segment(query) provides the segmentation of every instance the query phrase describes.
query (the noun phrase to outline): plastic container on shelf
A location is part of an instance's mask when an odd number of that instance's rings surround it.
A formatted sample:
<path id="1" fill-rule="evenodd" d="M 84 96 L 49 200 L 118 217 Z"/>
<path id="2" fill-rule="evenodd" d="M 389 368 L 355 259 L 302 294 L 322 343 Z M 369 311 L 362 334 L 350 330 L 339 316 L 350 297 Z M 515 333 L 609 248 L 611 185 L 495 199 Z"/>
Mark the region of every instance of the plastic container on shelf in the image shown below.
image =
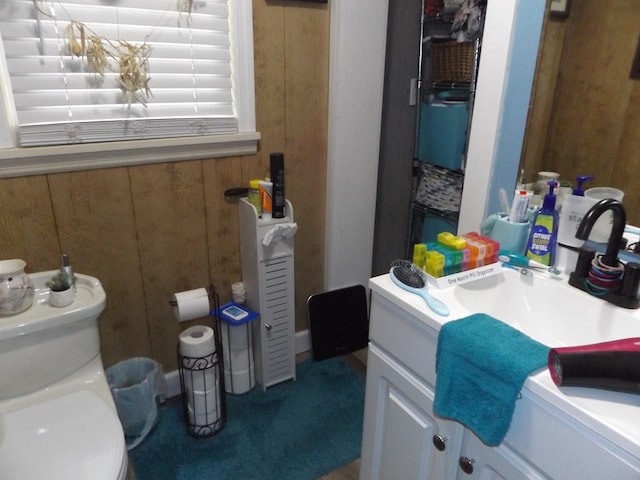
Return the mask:
<path id="1" fill-rule="evenodd" d="M 454 170 L 461 170 L 465 151 L 469 113 L 469 101 L 446 102 L 435 101 L 421 104 L 418 146 L 418 157 L 420 161 Z"/>
<path id="2" fill-rule="evenodd" d="M 260 196 L 259 188 L 260 180 L 256 179 L 252 179 L 254 180 L 250 180 L 249 185 L 247 196 L 248 201 L 256 208 L 258 214 L 258 218 L 262 218 L 262 204 Z"/>

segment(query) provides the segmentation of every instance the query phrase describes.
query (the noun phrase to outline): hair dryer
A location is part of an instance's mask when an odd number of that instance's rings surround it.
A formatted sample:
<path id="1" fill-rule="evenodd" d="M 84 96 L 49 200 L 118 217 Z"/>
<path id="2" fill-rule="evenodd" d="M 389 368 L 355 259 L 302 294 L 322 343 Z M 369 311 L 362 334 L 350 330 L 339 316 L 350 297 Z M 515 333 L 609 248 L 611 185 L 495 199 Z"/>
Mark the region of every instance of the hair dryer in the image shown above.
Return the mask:
<path id="1" fill-rule="evenodd" d="M 573 386 L 588 387 L 632 393 L 640 393 L 640 338 L 630 338 L 587 345 L 549 349 L 548 365 L 553 381 L 559 386 Z"/>

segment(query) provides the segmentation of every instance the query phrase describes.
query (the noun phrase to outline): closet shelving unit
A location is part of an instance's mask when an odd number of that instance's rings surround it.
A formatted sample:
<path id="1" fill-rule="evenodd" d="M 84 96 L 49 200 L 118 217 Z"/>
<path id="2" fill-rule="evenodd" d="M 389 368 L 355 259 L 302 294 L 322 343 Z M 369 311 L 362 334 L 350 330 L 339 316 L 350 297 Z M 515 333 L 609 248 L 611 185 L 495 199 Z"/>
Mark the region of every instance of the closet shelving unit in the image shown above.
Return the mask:
<path id="1" fill-rule="evenodd" d="M 446 11 L 433 15 L 426 15 L 423 1 L 417 87 L 420 104 L 416 110 L 415 151 L 413 165 L 414 178 L 406 250 L 406 256 L 410 258 L 414 244 L 433 240 L 439 231 L 457 232 L 457 228 L 465 166 L 466 153 L 472 116 L 481 46 L 482 28 L 478 37 L 463 44 L 452 45 L 453 40 L 450 35 L 455 11 Z M 438 154 L 441 149 L 437 142 L 455 133 L 457 142 L 454 151 L 460 151 L 460 156 L 443 156 Z M 433 112 L 446 114 L 442 121 L 434 120 Z M 453 59 L 444 48 L 456 48 Z M 486 8 L 486 0 L 481 7 L 483 19 Z M 446 65 L 442 68 L 442 55 L 446 56 Z M 440 110 L 434 109 L 434 99 L 439 104 Z M 455 131 L 445 131 L 454 124 Z M 445 149 L 451 150 L 451 145 L 445 145 Z"/>

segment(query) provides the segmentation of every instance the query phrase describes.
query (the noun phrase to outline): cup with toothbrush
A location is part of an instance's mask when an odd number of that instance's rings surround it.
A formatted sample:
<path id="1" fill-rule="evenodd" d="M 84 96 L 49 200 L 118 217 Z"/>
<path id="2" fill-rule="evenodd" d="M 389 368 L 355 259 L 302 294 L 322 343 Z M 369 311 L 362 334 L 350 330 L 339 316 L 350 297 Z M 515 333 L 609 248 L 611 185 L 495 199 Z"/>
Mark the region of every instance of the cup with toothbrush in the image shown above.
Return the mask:
<path id="1" fill-rule="evenodd" d="M 513 202 L 509 205 L 505 192 L 501 188 L 500 195 L 502 205 L 505 211 L 492 214 L 483 221 L 480 227 L 481 233 L 499 242 L 501 249 L 512 251 L 520 254 L 524 254 L 531 224 L 530 219 L 531 212 L 529 208 L 529 201 L 531 197 L 531 193 L 523 190 L 516 190 Z"/>

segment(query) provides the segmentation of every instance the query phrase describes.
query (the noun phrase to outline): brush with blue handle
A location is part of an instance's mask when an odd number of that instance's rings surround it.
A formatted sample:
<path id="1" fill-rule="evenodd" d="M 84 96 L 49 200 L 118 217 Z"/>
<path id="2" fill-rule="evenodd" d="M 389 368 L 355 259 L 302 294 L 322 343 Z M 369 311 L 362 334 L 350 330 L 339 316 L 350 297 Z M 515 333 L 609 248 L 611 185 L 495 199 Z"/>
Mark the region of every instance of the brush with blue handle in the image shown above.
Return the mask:
<path id="1" fill-rule="evenodd" d="M 426 274 L 420 269 L 407 260 L 396 260 L 391 264 L 390 273 L 390 277 L 394 284 L 407 291 L 415 294 L 421 296 L 432 311 L 442 316 L 449 316 L 449 308 L 441 301 L 428 293 Z"/>

